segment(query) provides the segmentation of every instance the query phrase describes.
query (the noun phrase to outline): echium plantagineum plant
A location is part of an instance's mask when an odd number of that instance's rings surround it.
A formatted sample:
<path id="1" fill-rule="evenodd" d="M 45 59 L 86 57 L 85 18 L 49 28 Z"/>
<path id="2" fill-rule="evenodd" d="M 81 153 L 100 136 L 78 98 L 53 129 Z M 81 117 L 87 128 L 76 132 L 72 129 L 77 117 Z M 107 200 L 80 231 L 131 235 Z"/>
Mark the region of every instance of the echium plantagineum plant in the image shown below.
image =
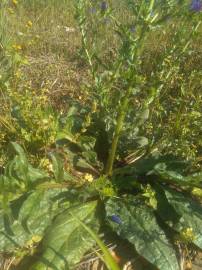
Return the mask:
<path id="1" fill-rule="evenodd" d="M 95 248 L 95 241 L 104 253 L 100 255 L 110 270 L 122 268 L 113 260 L 98 236 L 98 232 L 114 232 L 117 237 L 114 241 L 124 240 L 132 245 L 134 256 L 138 253 L 159 270 L 180 270 L 180 251 L 183 247 L 202 248 L 202 209 L 197 196 L 202 189 L 201 172 L 190 173 L 190 163 L 153 151 L 147 138 L 139 135 L 142 126 L 149 116 L 151 103 L 162 93 L 166 84 L 175 71 L 165 65 L 171 57 L 177 62 L 189 46 L 190 40 L 197 30 L 200 23 L 190 9 L 190 3 L 179 1 L 137 1 L 127 0 L 130 12 L 129 21 L 120 21 L 115 9 L 109 1 L 98 1 L 77 0 L 76 5 L 76 16 L 81 34 L 82 48 L 82 55 L 86 61 L 91 75 L 90 84 L 86 85 L 89 95 L 89 102 L 85 106 L 74 102 L 67 115 L 61 117 L 56 146 L 49 154 L 50 160 L 47 173 L 30 165 L 22 148 L 17 143 L 12 143 L 16 153 L 15 157 L 6 167 L 0 178 L 0 183 L 2 202 L 0 216 L 0 251 L 18 258 L 18 269 L 46 270 L 51 269 L 75 269 L 87 251 Z M 172 48 L 167 49 L 159 62 L 157 71 L 151 74 L 151 80 L 142 75 L 142 63 L 144 56 L 144 47 L 152 31 L 163 30 L 166 23 L 175 22 L 183 26 L 187 21 L 188 16 L 193 19 L 193 26 L 187 35 L 183 31 L 174 33 Z M 99 48 L 104 33 L 116 40 L 116 45 L 110 57 Z M 124 155 L 133 155 L 132 161 L 128 162 Z M 96 33 L 94 23 L 98 27 Z M 103 34 L 99 35 L 98 30 Z"/>
<path id="2" fill-rule="evenodd" d="M 189 10 L 196 12 L 200 11 L 201 1 L 192 1 L 191 3 L 167 1 L 153 1 L 143 4 L 142 1 L 133 1 L 126 1 L 130 9 L 127 14 L 129 18 L 125 16 L 124 21 L 120 21 L 107 1 L 80 1 L 77 5 L 77 17 L 82 37 L 82 47 L 91 72 L 94 83 L 90 86 L 92 99 L 92 103 L 96 102 L 100 111 L 96 116 L 104 122 L 105 128 L 108 132 L 108 139 L 111 145 L 108 157 L 104 161 L 106 175 L 111 175 L 112 173 L 115 156 L 124 154 L 131 151 L 126 148 L 131 145 L 135 145 L 139 148 L 148 144 L 148 140 L 138 133 L 145 121 L 149 116 L 150 105 L 157 98 L 161 96 L 165 86 L 173 76 L 179 66 L 179 60 L 188 48 L 192 37 L 196 32 L 201 22 L 199 19 L 193 20 L 191 32 L 183 29 L 187 27 L 187 22 L 190 18 L 191 14 Z M 173 33 L 173 38 L 171 47 L 164 51 L 162 56 L 158 63 L 158 70 L 152 72 L 150 78 L 144 76 L 142 68 L 144 56 L 144 48 L 149 39 L 153 31 L 163 31 L 165 27 L 174 23 L 176 19 L 179 26 L 177 32 Z M 111 37 L 111 41 L 116 40 L 113 60 L 107 62 L 101 57 L 109 52 L 101 44 L 105 43 L 104 38 L 106 38 Z M 166 63 L 173 60 L 173 67 L 166 68 Z M 117 13 L 124 13 L 121 7 Z M 94 10 L 93 14 L 89 14 L 89 10 Z M 132 117 L 134 125 L 130 125 Z M 139 100 L 141 95 L 143 99 Z M 108 24 L 104 25 L 107 20 Z M 101 54 L 97 52 L 101 50 Z M 99 29 L 102 34 L 99 34 Z M 136 104 L 134 100 L 138 101 Z"/>

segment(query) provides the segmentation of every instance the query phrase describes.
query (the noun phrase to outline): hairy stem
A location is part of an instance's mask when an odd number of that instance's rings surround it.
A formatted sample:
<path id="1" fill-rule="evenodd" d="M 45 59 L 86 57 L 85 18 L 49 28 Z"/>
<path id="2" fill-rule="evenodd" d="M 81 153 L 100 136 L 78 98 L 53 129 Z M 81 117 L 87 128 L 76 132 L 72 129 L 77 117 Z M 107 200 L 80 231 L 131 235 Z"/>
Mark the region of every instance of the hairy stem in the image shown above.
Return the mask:
<path id="1" fill-rule="evenodd" d="M 126 94 L 123 99 L 121 104 L 119 113 L 117 118 L 117 122 L 113 138 L 110 151 L 109 152 L 105 173 L 106 175 L 111 176 L 113 171 L 113 166 L 117 148 L 119 138 L 121 133 L 125 118 L 129 101 L 129 99 L 131 92 L 132 88 L 130 86 L 127 90 Z"/>
<path id="2" fill-rule="evenodd" d="M 117 121 L 114 134 L 112 141 L 111 147 L 109 153 L 107 162 L 105 170 L 105 174 L 108 176 L 111 176 L 113 172 L 113 166 L 117 149 L 119 138 L 122 130 L 130 99 L 131 94 L 133 87 L 132 88 L 134 77 L 135 69 L 131 71 L 131 77 L 128 82 L 130 82 L 125 95 L 121 103 L 120 108 L 117 119 Z M 146 36 L 147 31 L 147 27 L 143 27 L 140 36 L 139 43 L 137 48 L 133 53 L 133 61 L 135 61 L 134 58 L 135 57 L 137 58 L 141 52 L 142 49 L 144 44 L 144 40 Z"/>

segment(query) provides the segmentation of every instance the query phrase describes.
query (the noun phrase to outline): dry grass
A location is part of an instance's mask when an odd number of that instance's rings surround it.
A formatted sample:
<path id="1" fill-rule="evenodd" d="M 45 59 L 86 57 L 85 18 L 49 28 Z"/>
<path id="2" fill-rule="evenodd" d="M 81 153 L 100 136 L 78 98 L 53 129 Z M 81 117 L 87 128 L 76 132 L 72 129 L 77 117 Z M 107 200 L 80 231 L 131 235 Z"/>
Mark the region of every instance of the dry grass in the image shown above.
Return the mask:
<path id="1" fill-rule="evenodd" d="M 80 34 L 74 16 L 73 0 L 62 0 L 58 1 L 48 0 L 21 0 L 15 8 L 11 3 L 5 7 L 3 20 L 0 20 L 4 30 L 3 38 L 5 43 L 11 45 L 18 44 L 22 47 L 21 54 L 28 59 L 29 64 L 22 66 L 20 77 L 17 87 L 21 89 L 27 88 L 39 95 L 43 89 L 47 90 L 48 96 L 52 105 L 60 110 L 66 110 L 69 98 L 75 98 L 85 102 L 87 93 L 84 84 L 89 81 L 88 69 L 79 56 L 81 41 Z M 156 123 L 161 123 L 166 128 L 161 133 L 168 137 L 173 133 L 172 137 L 176 136 L 176 116 L 181 114 L 183 118 L 181 122 L 185 127 L 189 126 L 187 115 L 193 107 L 188 104 L 193 101 L 196 112 L 202 103 L 200 79 L 198 76 L 196 79 L 190 79 L 190 88 L 186 89 L 187 93 L 183 98 L 183 103 L 176 103 L 176 98 L 181 99 L 181 94 L 177 87 L 165 89 L 166 96 L 163 101 L 164 107 L 154 115 L 153 125 L 156 131 Z M 157 31 L 152 33 L 145 47 L 144 62 L 143 70 L 146 75 L 151 74 L 152 70 L 157 67 L 156 61 L 161 55 L 165 48 L 170 45 L 170 39 L 172 32 L 169 25 L 164 33 Z M 105 54 L 106 62 L 113 57 L 117 57 L 113 53 L 116 46 L 116 39 L 109 26 L 103 30 L 101 24 L 94 22 L 96 26 L 101 32 L 98 51 Z M 200 71 L 202 68 L 202 47 L 201 36 L 197 36 L 193 42 L 192 47 L 195 53 L 185 59 L 183 64 L 184 73 L 188 79 L 192 70 Z M 130 12 L 128 11 L 124 0 L 112 2 L 117 11 L 120 20 L 125 21 L 130 19 Z M 166 119 L 162 122 L 161 117 L 157 120 L 157 114 L 163 114 L 166 108 L 167 112 Z M 180 137 L 182 129 L 180 124 L 178 128 Z M 153 110 L 155 111 L 160 104 L 155 104 Z M 30 20 L 33 26 L 29 27 L 27 25 Z M 188 142 L 187 149 L 191 146 L 189 140 Z M 184 148 L 184 143 L 182 140 L 182 145 Z M 201 154 L 200 150 L 199 148 L 199 157 Z M 12 7 L 13 15 L 10 9 Z"/>

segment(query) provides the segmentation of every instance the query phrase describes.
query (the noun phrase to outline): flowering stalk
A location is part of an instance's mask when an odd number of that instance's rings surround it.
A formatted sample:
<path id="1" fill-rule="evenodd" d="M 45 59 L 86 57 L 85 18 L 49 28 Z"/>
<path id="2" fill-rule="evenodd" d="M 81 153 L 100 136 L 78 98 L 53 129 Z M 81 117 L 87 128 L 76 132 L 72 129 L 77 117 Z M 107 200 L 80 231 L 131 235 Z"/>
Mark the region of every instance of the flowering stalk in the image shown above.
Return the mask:
<path id="1" fill-rule="evenodd" d="M 113 116 L 116 112 L 117 117 L 111 144 L 104 172 L 108 176 L 112 176 L 114 160 L 116 156 L 117 148 L 127 113 L 133 90 L 140 84 L 141 56 L 143 52 L 143 48 L 146 35 L 150 30 L 162 24 L 167 18 L 167 16 L 173 13 L 175 18 L 181 12 L 180 8 L 174 10 L 171 4 L 164 6 L 167 8 L 167 12 L 159 13 L 158 9 L 155 10 L 157 3 L 155 0 L 150 0 L 149 3 L 142 0 L 137 4 L 131 5 L 135 18 L 130 27 L 129 27 L 118 20 L 114 17 L 109 8 L 108 1 L 99 1 L 99 10 L 101 11 L 96 14 L 101 16 L 107 12 L 107 16 L 110 18 L 110 22 L 114 21 L 116 28 L 116 32 L 121 39 L 122 43 L 115 62 L 107 67 L 107 72 L 100 73 L 99 64 L 97 55 L 95 50 L 90 49 L 87 30 L 89 26 L 88 17 L 86 14 L 87 7 L 89 6 L 88 1 L 84 0 L 78 0 L 76 5 L 77 9 L 77 18 L 81 32 L 83 49 L 88 62 L 93 79 L 93 90 L 96 90 L 96 97 L 94 94 L 94 97 L 99 105 L 99 118 L 107 116 L 106 121 L 106 125 L 111 135 L 114 121 Z M 154 82 L 155 93 L 151 93 L 152 97 L 148 97 L 149 105 L 155 97 L 159 95 L 163 87 L 163 82 L 167 81 L 172 75 L 172 68 L 166 72 L 161 72 L 158 83 Z M 114 106 L 114 99 L 110 100 L 119 82 L 119 79 L 124 87 L 125 92 L 118 91 L 115 101 L 119 106 Z M 179 56 L 189 47 L 189 38 L 184 45 Z M 90 5 L 92 12 L 96 12 L 94 5 Z M 199 6 L 195 4 L 192 8 L 199 10 Z M 170 54 L 174 54 L 176 50 L 172 48 L 172 51 L 168 52 Z M 199 25 L 197 25 L 193 32 L 197 29 Z M 162 60 L 162 68 L 163 66 L 164 60 Z M 161 76 L 165 74 L 165 79 Z M 115 112 L 115 108 L 119 107 Z M 165 53 L 165 60 L 167 56 Z"/>
<path id="2" fill-rule="evenodd" d="M 127 114 L 129 102 L 130 102 L 130 98 L 133 90 L 134 79 L 135 75 L 134 73 L 134 69 L 132 68 L 130 72 L 129 84 L 125 95 L 122 100 L 121 104 L 119 108 L 119 112 L 117 118 L 116 125 L 110 151 L 109 150 L 109 154 L 106 166 L 105 173 L 107 176 L 111 176 L 113 172 L 113 166 L 116 154 L 118 143 L 124 123 L 126 114 Z M 132 48 L 132 58 L 135 62 L 135 55 L 137 60 L 138 56 L 141 52 L 142 48 L 144 44 L 144 40 L 146 35 L 147 29 L 147 27 L 143 27 L 140 36 L 138 44 L 137 49 L 133 50 Z"/>
<path id="3" fill-rule="evenodd" d="M 85 23 L 87 19 L 85 13 L 85 1 L 81 0 L 80 0 L 76 6 L 77 12 L 76 16 L 78 21 L 81 34 L 82 44 L 82 48 L 84 49 L 87 60 L 90 67 L 91 73 L 93 77 L 94 80 L 95 78 L 95 72 L 93 64 L 92 57 L 88 49 L 87 40 L 86 26 Z"/>

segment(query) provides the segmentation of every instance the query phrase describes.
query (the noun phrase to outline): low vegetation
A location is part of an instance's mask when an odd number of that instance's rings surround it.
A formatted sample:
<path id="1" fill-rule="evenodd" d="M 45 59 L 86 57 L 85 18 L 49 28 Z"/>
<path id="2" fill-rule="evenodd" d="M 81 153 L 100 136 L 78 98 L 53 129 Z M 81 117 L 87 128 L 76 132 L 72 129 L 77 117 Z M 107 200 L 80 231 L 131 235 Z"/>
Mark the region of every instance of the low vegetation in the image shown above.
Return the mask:
<path id="1" fill-rule="evenodd" d="M 11 1 L 3 0 L 0 4 L 0 96 L 1 100 L 0 111 L 0 199 L 0 249 L 2 269 L 58 270 L 76 269 L 86 253 L 93 250 L 110 270 L 123 269 L 124 259 L 118 260 L 107 249 L 106 243 L 110 241 L 117 243 L 122 241 L 128 245 L 134 260 L 138 253 L 147 263 L 147 269 L 173 270 L 185 270 L 185 260 L 191 261 L 191 252 L 202 250 L 202 209 L 201 205 L 202 185 L 201 156 L 202 152 L 201 127 L 202 120 L 201 63 L 201 17 L 202 3 L 198 1 L 135 1 L 131 0 L 109 1 L 66 0 L 56 1 L 49 0 Z"/>

